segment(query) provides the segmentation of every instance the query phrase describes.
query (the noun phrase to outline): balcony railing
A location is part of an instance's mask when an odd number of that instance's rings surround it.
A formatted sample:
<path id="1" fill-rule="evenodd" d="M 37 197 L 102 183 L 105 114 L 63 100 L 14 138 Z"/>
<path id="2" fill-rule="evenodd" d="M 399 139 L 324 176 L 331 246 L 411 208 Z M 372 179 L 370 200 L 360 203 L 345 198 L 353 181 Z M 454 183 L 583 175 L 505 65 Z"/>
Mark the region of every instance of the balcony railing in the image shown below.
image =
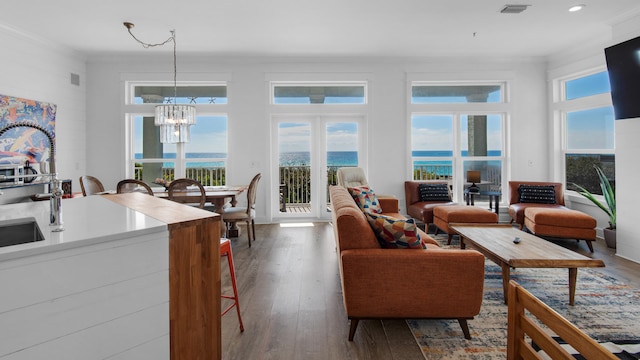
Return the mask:
<path id="1" fill-rule="evenodd" d="M 296 207 L 305 206 L 311 203 L 311 166 L 280 166 L 279 172 L 280 211 L 287 212 L 287 205 Z M 219 186 L 226 185 L 226 169 L 222 167 L 186 168 L 186 177 L 199 181 L 206 186 Z M 448 165 L 416 165 L 413 170 L 414 180 L 426 180 L 441 179 L 450 181 L 453 177 L 453 168 Z M 327 186 L 337 185 L 337 172 L 338 166 L 329 166 L 327 170 Z M 489 172 L 487 181 L 496 184 L 501 184 L 501 175 L 499 170 Z M 174 179 L 174 168 L 162 168 L 161 172 L 164 179 L 170 181 Z M 143 167 L 135 167 L 135 179 L 143 180 Z M 326 202 L 329 203 L 328 190 Z"/>
<path id="2" fill-rule="evenodd" d="M 192 179 L 199 181 L 204 186 L 219 186 L 226 185 L 226 167 L 208 167 L 202 168 L 190 167 L 186 169 L 186 177 Z M 161 176 L 154 176 L 151 180 L 147 179 L 143 179 L 143 167 L 139 166 L 134 168 L 134 179 L 150 182 L 154 179 L 160 177 L 168 181 L 174 180 L 174 168 L 161 168 Z"/>

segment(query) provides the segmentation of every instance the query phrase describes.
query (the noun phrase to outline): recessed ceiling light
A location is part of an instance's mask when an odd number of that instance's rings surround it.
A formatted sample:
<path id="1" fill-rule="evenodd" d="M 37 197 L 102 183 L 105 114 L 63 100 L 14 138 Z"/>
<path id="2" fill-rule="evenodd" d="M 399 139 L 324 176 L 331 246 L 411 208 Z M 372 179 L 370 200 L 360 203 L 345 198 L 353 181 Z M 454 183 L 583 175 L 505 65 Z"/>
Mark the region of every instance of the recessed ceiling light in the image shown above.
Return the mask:
<path id="1" fill-rule="evenodd" d="M 581 4 L 577 4 L 579 5 L 575 5 L 571 7 L 570 7 L 568 11 L 571 12 L 576 12 L 581 10 L 587 5 Z"/>

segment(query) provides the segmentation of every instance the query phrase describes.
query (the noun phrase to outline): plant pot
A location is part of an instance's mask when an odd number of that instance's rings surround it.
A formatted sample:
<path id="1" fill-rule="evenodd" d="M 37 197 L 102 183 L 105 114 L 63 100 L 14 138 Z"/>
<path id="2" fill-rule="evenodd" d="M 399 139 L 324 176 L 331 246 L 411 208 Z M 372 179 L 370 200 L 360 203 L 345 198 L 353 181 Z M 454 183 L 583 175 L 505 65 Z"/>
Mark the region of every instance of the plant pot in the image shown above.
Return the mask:
<path id="1" fill-rule="evenodd" d="M 616 249 L 616 230 L 614 229 L 605 228 L 603 229 L 604 237 L 607 246 L 610 248 Z"/>

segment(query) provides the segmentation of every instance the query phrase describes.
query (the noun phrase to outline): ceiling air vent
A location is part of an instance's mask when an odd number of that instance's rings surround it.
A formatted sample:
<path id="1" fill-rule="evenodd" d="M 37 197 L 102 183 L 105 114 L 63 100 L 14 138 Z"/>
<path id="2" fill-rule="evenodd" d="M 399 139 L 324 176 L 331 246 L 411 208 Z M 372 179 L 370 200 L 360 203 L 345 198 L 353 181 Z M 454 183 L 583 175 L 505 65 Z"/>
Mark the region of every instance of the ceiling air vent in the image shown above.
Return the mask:
<path id="1" fill-rule="evenodd" d="M 501 9 L 500 13 L 515 14 L 520 13 L 526 10 L 529 5 L 519 5 L 507 4 Z"/>

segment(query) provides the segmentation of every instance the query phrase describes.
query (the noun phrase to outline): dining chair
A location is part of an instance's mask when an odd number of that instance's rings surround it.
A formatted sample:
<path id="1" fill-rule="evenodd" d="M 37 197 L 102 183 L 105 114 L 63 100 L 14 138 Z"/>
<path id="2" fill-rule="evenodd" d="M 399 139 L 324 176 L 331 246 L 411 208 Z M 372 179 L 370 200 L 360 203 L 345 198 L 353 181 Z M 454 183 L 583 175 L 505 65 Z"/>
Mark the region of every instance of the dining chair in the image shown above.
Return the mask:
<path id="1" fill-rule="evenodd" d="M 237 314 L 240 327 L 240 331 L 243 332 L 244 328 L 241 316 L 240 310 L 238 293 L 236 281 L 235 270 L 230 240 L 226 238 L 220 238 L 220 256 L 226 256 L 228 263 L 230 275 L 233 292 L 233 296 L 224 294 L 221 294 L 221 297 L 225 299 L 230 299 L 234 301 L 233 304 L 229 305 L 221 314 L 222 317 L 234 307 L 236 307 Z"/>
<path id="2" fill-rule="evenodd" d="M 255 242 L 255 207 L 256 195 L 258 183 L 261 177 L 261 173 L 259 173 L 254 176 L 249 185 L 247 192 L 247 207 L 237 207 L 235 206 L 226 208 L 222 214 L 222 219 L 225 223 L 228 229 L 231 224 L 240 221 L 246 221 L 247 227 L 248 244 L 250 248 L 252 237 Z"/>
<path id="3" fill-rule="evenodd" d="M 117 193 L 124 193 L 139 192 L 146 193 L 153 196 L 153 191 L 149 185 L 139 180 L 133 179 L 125 179 L 118 182 L 116 188 Z"/>
<path id="4" fill-rule="evenodd" d="M 84 175 L 79 178 L 80 185 L 84 196 L 93 195 L 97 193 L 104 192 L 104 187 L 100 180 L 92 176 L 88 175 Z"/>
<path id="5" fill-rule="evenodd" d="M 168 188 L 168 199 L 180 203 L 199 207 L 203 210 L 206 202 L 206 192 L 203 186 L 196 180 L 185 178 L 172 180 Z M 196 196 L 199 191 L 200 196 Z"/>

